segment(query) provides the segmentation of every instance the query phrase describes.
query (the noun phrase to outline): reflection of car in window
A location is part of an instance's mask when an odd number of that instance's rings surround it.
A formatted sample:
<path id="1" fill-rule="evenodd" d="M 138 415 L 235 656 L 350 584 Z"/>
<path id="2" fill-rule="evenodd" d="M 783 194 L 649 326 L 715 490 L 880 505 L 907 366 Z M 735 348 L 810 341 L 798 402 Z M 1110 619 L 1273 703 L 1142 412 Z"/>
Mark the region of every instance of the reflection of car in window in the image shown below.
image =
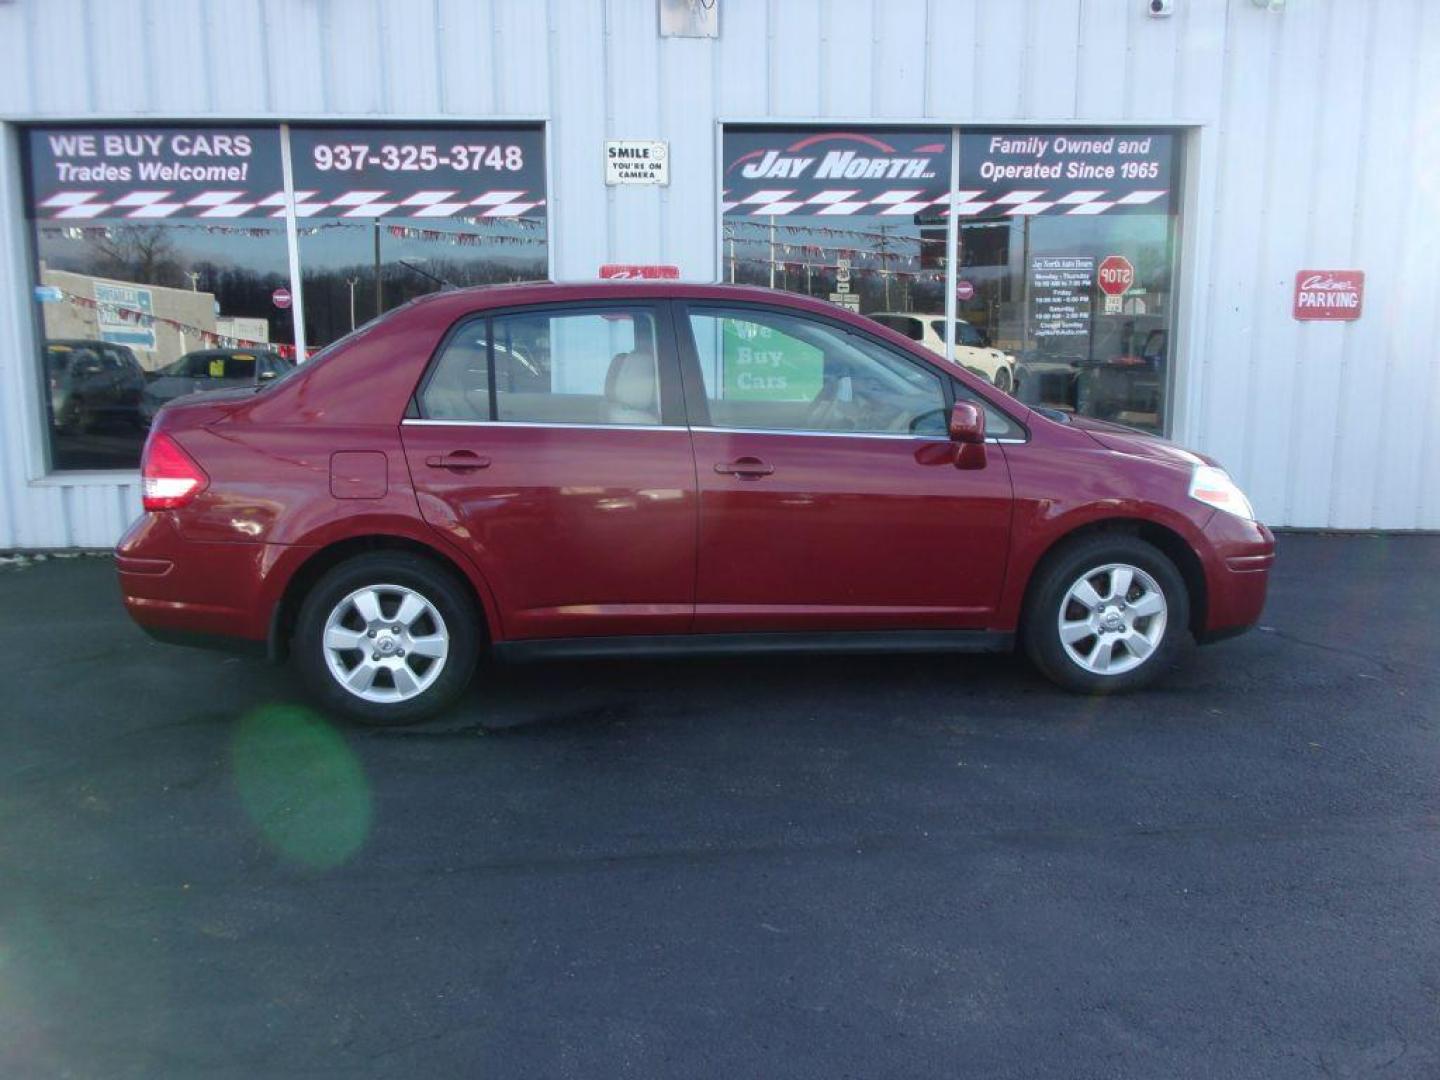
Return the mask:
<path id="1" fill-rule="evenodd" d="M 252 349 L 207 349 L 188 353 L 151 375 L 144 391 L 141 409 L 145 422 L 150 422 L 161 407 L 169 401 L 191 394 L 217 390 L 264 386 L 283 377 L 295 368 L 293 364 L 273 351 Z"/>
<path id="2" fill-rule="evenodd" d="M 144 375 L 133 353 L 128 347 L 97 340 L 51 340 L 46 343 L 46 373 L 49 390 L 52 422 L 58 431 L 68 434 L 84 433 L 107 419 L 139 424 L 141 396 L 145 386 Z"/>
<path id="3" fill-rule="evenodd" d="M 1103 419 L 1120 421 L 1158 429 L 1162 424 L 1168 332 L 1159 316 L 1138 316 L 1123 321 L 1103 344 L 1098 338 L 1094 358 L 1080 362 L 1075 383 L 1075 402 L 1078 412 Z"/>
<path id="4" fill-rule="evenodd" d="M 1015 358 L 991 346 L 987 336 L 972 324 L 962 319 L 957 319 L 954 358 L 957 363 L 986 378 L 1001 390 L 1011 392 L 1015 384 Z M 945 324 L 943 316 L 890 312 L 870 313 L 870 318 L 921 343 L 941 356 L 945 355 Z"/>

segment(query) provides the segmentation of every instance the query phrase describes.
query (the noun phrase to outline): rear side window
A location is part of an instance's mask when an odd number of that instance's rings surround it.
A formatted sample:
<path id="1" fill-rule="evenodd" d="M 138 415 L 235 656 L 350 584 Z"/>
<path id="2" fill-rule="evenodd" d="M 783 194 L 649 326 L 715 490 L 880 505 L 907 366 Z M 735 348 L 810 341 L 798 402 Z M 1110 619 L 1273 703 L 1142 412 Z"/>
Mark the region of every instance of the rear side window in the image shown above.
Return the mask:
<path id="1" fill-rule="evenodd" d="M 617 308 L 579 312 L 525 312 L 472 321 L 462 326 L 443 350 L 420 396 L 421 411 L 427 418 L 444 420 L 590 424 L 659 425 L 661 421 L 655 317 L 647 310 Z"/>

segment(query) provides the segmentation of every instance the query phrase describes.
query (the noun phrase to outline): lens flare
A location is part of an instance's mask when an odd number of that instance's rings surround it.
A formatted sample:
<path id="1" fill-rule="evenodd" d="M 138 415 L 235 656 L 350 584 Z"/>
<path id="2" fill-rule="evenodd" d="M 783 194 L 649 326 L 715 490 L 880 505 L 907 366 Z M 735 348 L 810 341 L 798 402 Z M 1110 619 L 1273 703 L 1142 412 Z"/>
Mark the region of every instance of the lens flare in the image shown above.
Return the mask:
<path id="1" fill-rule="evenodd" d="M 372 814 L 371 792 L 360 763 L 342 736 L 311 711 L 299 706 L 267 706 L 253 711 L 241 719 L 234 738 L 232 756 L 235 783 L 247 815 L 268 843 L 285 858 L 315 870 L 327 870 L 343 864 L 361 848 L 369 834 Z"/>

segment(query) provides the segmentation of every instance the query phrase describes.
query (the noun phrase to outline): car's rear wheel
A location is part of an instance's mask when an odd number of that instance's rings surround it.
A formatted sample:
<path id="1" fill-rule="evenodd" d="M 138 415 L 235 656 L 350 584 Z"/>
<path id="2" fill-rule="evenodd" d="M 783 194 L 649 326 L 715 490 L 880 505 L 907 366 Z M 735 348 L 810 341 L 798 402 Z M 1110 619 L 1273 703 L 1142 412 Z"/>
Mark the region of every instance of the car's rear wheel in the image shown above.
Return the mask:
<path id="1" fill-rule="evenodd" d="M 1183 647 L 1189 619 L 1189 598 L 1182 576 L 1165 554 L 1151 544 L 1131 535 L 1106 533 L 1085 537 L 1059 549 L 1041 565 L 1027 601 L 1023 637 L 1027 653 L 1040 670 L 1059 685 L 1079 692 L 1102 693 L 1136 689 L 1150 682 L 1172 664 Z"/>
<path id="2" fill-rule="evenodd" d="M 993 382 L 996 387 L 1006 393 L 1012 392 L 1013 381 L 1011 373 L 1007 366 L 1003 365 L 996 370 Z"/>
<path id="3" fill-rule="evenodd" d="M 480 645 L 479 616 L 467 586 L 445 568 L 423 557 L 402 552 L 379 552 L 355 557 L 329 570 L 307 595 L 299 612 L 291 652 L 302 676 L 323 706 L 371 725 L 403 725 L 427 719 L 452 704 L 468 685 L 476 666 Z"/>

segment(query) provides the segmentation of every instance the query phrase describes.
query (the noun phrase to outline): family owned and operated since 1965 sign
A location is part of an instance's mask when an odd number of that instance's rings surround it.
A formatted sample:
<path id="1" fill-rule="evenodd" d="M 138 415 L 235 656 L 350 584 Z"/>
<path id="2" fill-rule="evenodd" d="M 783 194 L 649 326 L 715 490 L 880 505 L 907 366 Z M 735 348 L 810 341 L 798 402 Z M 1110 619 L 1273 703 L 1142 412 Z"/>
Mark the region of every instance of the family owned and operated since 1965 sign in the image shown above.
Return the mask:
<path id="1" fill-rule="evenodd" d="M 1175 142 L 1170 132 L 1145 129 L 1094 131 L 1043 131 L 1018 129 L 962 133 L 960 143 L 960 178 L 956 212 L 961 215 L 1085 215 L 1174 212 Z"/>

